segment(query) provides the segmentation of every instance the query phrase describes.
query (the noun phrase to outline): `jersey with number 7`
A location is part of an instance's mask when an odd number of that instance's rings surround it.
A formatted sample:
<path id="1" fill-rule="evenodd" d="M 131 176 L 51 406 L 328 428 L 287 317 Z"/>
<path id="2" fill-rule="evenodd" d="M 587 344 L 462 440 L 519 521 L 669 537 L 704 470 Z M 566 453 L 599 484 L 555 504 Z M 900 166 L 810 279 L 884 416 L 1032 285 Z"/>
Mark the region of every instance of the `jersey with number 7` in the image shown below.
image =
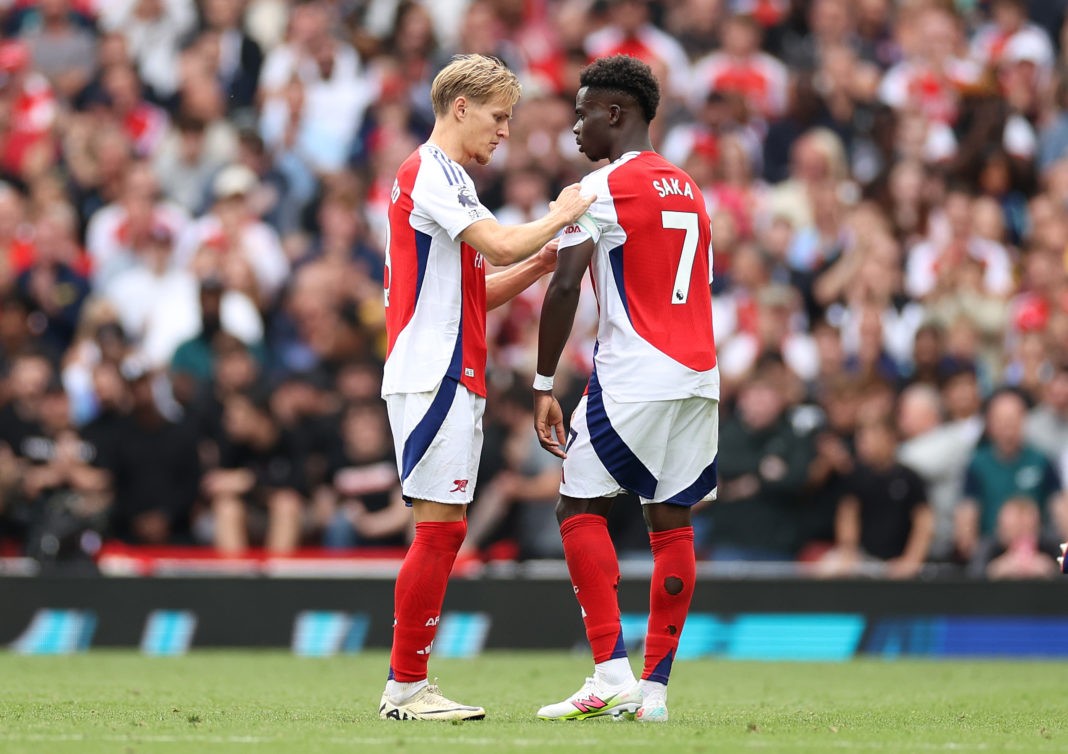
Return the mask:
<path id="1" fill-rule="evenodd" d="M 686 173 L 653 151 L 624 153 L 618 160 L 588 175 L 582 182 L 582 194 L 596 194 L 597 200 L 577 224 L 565 228 L 558 253 L 567 254 L 566 249 L 590 239 L 596 244 L 590 267 L 599 310 L 599 322 L 594 363 L 597 378 L 604 391 L 617 402 L 671 400 L 692 397 L 719 398 L 719 380 L 715 350 L 710 289 L 712 261 L 710 220 L 700 190 Z"/>

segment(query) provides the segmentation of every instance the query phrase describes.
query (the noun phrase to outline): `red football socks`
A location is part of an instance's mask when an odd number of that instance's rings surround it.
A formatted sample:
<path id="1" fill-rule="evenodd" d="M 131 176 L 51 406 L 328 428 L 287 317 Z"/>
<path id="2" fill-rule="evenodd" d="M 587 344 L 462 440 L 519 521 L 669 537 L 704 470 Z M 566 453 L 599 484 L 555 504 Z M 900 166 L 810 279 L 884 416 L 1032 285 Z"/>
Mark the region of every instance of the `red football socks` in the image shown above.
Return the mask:
<path id="1" fill-rule="evenodd" d="M 466 520 L 451 522 L 417 522 L 415 537 L 405 557 L 397 578 L 395 589 L 395 620 L 389 678 L 403 684 L 427 679 L 428 661 L 439 621 L 448 579 L 457 553 L 466 535 Z"/>
<path id="2" fill-rule="evenodd" d="M 595 664 L 627 656 L 621 631 L 620 612 L 617 593 L 620 574 L 617 556 L 608 532 L 606 518 L 593 514 L 581 514 L 567 517 L 561 525 L 564 552 L 575 594 L 582 608 L 586 631 Z"/>
<path id="3" fill-rule="evenodd" d="M 650 594 L 650 611 L 642 679 L 667 684 L 672 664 L 694 590 L 695 572 L 694 534 L 691 526 L 649 534 L 654 563 Z"/>

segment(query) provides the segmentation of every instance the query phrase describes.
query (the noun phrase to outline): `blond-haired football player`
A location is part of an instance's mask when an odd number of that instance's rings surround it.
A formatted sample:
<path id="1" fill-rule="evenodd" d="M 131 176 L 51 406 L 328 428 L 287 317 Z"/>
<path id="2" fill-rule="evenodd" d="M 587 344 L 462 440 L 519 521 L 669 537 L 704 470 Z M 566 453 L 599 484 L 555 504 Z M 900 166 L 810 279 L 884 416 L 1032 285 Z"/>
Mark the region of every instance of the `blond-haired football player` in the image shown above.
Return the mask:
<path id="1" fill-rule="evenodd" d="M 395 621 L 389 675 L 379 710 L 382 718 L 456 720 L 484 718 L 484 708 L 454 703 L 428 682 L 427 668 L 450 571 L 466 532 L 466 509 L 473 497 L 482 443 L 482 418 L 485 405 L 486 311 L 506 302 L 555 266 L 555 235 L 585 212 L 594 198 L 581 198 L 577 184 L 564 189 L 543 218 L 519 226 L 503 227 L 480 201 L 464 164 L 488 164 L 497 146 L 509 136 L 509 120 L 522 91 L 515 75 L 496 59 L 478 55 L 457 56 L 436 77 L 430 90 L 436 119 L 430 138 L 401 165 L 392 188 L 384 286 L 388 343 L 382 394 L 386 398 L 404 496 L 412 507 L 416 533 L 396 580 Z M 484 260 L 496 266 L 519 264 L 486 277 Z"/>

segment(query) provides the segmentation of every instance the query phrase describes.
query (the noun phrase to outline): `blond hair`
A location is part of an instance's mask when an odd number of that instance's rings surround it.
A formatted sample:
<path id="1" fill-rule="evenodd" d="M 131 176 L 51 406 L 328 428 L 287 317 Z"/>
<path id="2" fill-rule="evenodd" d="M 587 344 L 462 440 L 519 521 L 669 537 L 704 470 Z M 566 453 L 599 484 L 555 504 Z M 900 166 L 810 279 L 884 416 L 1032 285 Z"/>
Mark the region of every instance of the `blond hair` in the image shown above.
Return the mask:
<path id="1" fill-rule="evenodd" d="M 521 97 L 521 86 L 517 77 L 498 59 L 478 54 L 455 55 L 452 60 L 434 79 L 431 90 L 431 96 L 434 113 L 439 117 L 446 114 L 457 97 L 463 96 L 481 104 L 499 101 L 512 107 Z"/>

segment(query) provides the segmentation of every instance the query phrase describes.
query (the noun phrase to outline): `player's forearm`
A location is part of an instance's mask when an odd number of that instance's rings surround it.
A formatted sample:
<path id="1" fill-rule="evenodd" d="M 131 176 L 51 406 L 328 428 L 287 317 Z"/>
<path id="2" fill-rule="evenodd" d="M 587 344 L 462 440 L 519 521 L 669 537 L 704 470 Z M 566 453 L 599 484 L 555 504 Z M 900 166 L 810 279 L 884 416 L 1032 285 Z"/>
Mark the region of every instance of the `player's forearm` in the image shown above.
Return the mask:
<path id="1" fill-rule="evenodd" d="M 504 226 L 491 219 L 484 220 L 474 223 L 461 234 L 464 241 L 470 244 L 492 264 L 496 266 L 508 266 L 532 256 L 554 237 L 567 223 L 566 216 L 551 210 L 547 215 L 537 220 L 514 226 Z"/>
<path id="2" fill-rule="evenodd" d="M 535 258 L 529 258 L 518 264 L 487 276 L 486 281 L 486 304 L 487 310 L 492 310 L 509 301 L 536 281 L 548 270 Z"/>
<path id="3" fill-rule="evenodd" d="M 557 276 L 554 276 L 544 299 L 539 329 L 537 372 L 548 377 L 555 374 L 563 350 L 572 328 L 581 290 L 579 285 L 562 284 Z"/>

